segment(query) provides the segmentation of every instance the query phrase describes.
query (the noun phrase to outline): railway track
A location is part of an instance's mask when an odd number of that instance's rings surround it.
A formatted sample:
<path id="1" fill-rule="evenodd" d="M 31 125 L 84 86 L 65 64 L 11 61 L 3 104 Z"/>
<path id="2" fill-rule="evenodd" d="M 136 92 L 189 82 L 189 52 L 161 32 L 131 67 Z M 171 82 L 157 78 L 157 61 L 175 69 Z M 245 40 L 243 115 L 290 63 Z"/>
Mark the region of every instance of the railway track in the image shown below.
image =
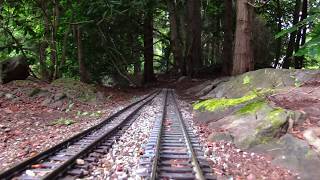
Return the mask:
<path id="1" fill-rule="evenodd" d="M 202 149 L 197 137 L 187 125 L 183 119 L 176 100 L 173 90 L 168 90 L 166 93 L 165 98 L 162 105 L 163 111 L 162 117 L 157 120 L 151 133 L 149 141 L 146 147 L 145 154 L 141 159 L 139 164 L 140 174 L 144 179 L 181 179 L 185 180 L 190 179 L 216 179 L 212 172 L 212 171 L 204 156 Z"/>
<path id="2" fill-rule="evenodd" d="M 87 175 L 91 165 L 94 165 L 102 155 L 108 152 L 112 145 L 139 115 L 139 111 L 146 105 L 152 101 L 161 91 L 156 91 L 129 105 L 111 116 L 99 124 L 86 130 L 55 146 L 11 168 L 0 174 L 0 179 L 35 180 L 46 179 L 44 180 L 59 179 L 73 179 Z"/>

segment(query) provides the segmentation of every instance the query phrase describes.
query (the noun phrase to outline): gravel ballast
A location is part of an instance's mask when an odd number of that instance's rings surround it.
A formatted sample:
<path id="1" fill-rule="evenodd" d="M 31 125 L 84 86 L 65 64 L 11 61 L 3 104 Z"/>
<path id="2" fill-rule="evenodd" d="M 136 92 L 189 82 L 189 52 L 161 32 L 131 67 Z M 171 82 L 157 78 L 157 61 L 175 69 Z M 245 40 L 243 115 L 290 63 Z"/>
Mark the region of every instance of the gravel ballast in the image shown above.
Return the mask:
<path id="1" fill-rule="evenodd" d="M 138 117 L 120 138 L 118 141 L 113 144 L 112 149 L 99 160 L 98 166 L 94 167 L 89 176 L 82 179 L 133 179 L 140 179 L 139 175 L 137 174 L 138 170 L 138 165 L 139 159 L 144 153 L 144 146 L 147 142 L 149 138 L 149 135 L 153 127 L 155 119 L 159 117 L 161 112 L 162 94 L 153 100 L 151 104 L 145 107 L 140 111 L 141 113 Z"/>

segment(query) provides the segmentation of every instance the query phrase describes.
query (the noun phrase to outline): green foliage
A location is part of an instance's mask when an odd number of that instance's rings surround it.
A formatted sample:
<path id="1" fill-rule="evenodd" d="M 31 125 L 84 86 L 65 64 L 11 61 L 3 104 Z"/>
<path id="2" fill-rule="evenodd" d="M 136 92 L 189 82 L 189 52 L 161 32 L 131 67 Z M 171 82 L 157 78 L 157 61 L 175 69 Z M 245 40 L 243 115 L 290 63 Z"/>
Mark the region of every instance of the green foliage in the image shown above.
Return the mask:
<path id="1" fill-rule="evenodd" d="M 102 112 L 101 111 L 89 112 L 85 112 L 87 111 L 83 112 L 79 111 L 77 113 L 77 117 L 84 116 L 97 117 L 101 117 L 102 116 Z"/>
<path id="2" fill-rule="evenodd" d="M 63 125 L 68 126 L 73 124 L 76 122 L 74 120 L 67 118 L 60 118 L 56 120 L 55 120 L 50 124 L 53 125 Z"/>

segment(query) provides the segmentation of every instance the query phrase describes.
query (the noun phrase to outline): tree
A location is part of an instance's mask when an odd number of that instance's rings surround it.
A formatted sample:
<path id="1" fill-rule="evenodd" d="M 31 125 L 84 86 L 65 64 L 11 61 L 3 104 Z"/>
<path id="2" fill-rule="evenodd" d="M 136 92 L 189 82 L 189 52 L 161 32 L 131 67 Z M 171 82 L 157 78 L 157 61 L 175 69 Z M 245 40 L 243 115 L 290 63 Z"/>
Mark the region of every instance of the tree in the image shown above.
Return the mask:
<path id="1" fill-rule="evenodd" d="M 193 77 L 202 66 L 201 53 L 201 1 L 197 0 L 188 0 L 187 3 L 187 14 L 188 18 L 187 33 L 187 41 L 186 58 L 187 58 L 186 62 L 186 67 L 188 76 Z"/>
<path id="2" fill-rule="evenodd" d="M 290 67 L 293 53 L 294 51 L 295 43 L 297 32 L 298 31 L 292 31 L 294 32 L 290 33 L 290 36 L 286 52 L 286 55 L 283 61 L 283 63 L 282 68 L 286 68 L 287 69 Z M 295 9 L 294 11 L 292 24 L 295 25 L 299 22 L 299 16 L 301 5 L 301 0 L 296 0 L 295 5 Z"/>
<path id="3" fill-rule="evenodd" d="M 171 0 L 167 0 L 167 5 L 169 14 L 170 32 L 170 41 L 171 49 L 173 54 L 174 60 L 174 67 L 178 73 L 182 73 L 181 72 L 183 68 L 181 67 L 183 63 L 181 62 L 183 61 L 181 45 L 181 40 L 179 34 L 179 28 L 177 11 L 177 7 L 176 2 Z"/>
<path id="4" fill-rule="evenodd" d="M 153 12 L 151 11 L 149 11 L 145 14 L 143 27 L 144 29 L 144 83 L 149 83 L 154 81 L 155 79 L 153 65 L 154 50 L 153 49 Z"/>
<path id="5" fill-rule="evenodd" d="M 282 10 L 280 2 L 280 0 L 276 0 L 276 14 L 275 18 L 277 23 L 277 32 L 281 32 L 282 28 Z M 278 65 L 281 57 L 279 56 L 281 56 L 282 42 L 282 38 L 278 38 L 277 40 L 276 49 L 276 53 L 274 65 L 274 68 L 277 68 Z"/>
<path id="6" fill-rule="evenodd" d="M 300 48 L 300 47 L 304 45 L 306 41 L 306 34 L 307 28 L 308 27 L 304 26 L 300 28 L 299 29 L 297 35 L 297 36 L 295 44 L 295 52 L 298 52 Z M 307 18 L 308 10 L 308 0 L 303 0 L 302 9 L 302 11 L 300 21 L 301 22 Z M 295 67 L 297 69 L 301 69 L 303 66 L 303 61 L 304 57 L 302 56 L 296 56 L 294 57 Z"/>
<path id="7" fill-rule="evenodd" d="M 248 5 L 249 0 L 237 0 L 237 15 L 236 24 L 235 43 L 234 54 L 233 65 L 232 74 L 235 75 L 241 74 L 245 72 L 250 71 L 254 69 L 254 61 L 253 50 L 251 42 L 252 38 L 252 29 L 251 25 L 253 18 L 253 12 L 252 7 Z"/>
<path id="8" fill-rule="evenodd" d="M 232 43 L 233 45 L 233 13 L 232 0 L 224 0 L 224 8 L 225 6 L 224 13 L 224 24 L 223 28 L 224 32 L 223 47 L 222 57 L 223 59 L 223 70 L 224 74 L 229 75 L 231 74 L 232 66 L 233 51 L 232 53 L 233 48 Z"/>

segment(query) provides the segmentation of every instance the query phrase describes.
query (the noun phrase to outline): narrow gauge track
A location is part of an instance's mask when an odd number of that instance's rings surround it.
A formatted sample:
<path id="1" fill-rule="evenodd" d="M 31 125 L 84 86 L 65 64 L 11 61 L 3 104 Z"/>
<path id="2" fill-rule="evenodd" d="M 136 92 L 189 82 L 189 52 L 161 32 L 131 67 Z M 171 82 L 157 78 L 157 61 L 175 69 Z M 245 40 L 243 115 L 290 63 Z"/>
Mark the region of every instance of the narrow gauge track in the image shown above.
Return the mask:
<path id="1" fill-rule="evenodd" d="M 187 125 L 183 119 L 176 100 L 173 90 L 168 90 L 162 106 L 163 110 L 162 117 L 155 122 L 155 125 L 151 133 L 149 141 L 146 147 L 145 154 L 140 161 L 139 166 L 142 170 L 140 175 L 145 179 L 181 179 L 185 180 L 190 179 L 217 179 L 213 174 L 211 169 L 205 158 L 197 137 Z"/>
<path id="2" fill-rule="evenodd" d="M 43 179 L 48 180 L 65 178 L 63 179 L 74 179 L 86 175 L 86 173 L 91 164 L 97 162 L 99 157 L 108 152 L 115 140 L 119 138 L 125 129 L 129 127 L 139 114 L 139 110 L 152 101 L 161 91 L 156 91 L 129 105 L 111 116 L 99 124 L 88 129 L 53 147 L 5 171 L 0 174 L 0 179 L 29 180 L 38 180 Z"/>

